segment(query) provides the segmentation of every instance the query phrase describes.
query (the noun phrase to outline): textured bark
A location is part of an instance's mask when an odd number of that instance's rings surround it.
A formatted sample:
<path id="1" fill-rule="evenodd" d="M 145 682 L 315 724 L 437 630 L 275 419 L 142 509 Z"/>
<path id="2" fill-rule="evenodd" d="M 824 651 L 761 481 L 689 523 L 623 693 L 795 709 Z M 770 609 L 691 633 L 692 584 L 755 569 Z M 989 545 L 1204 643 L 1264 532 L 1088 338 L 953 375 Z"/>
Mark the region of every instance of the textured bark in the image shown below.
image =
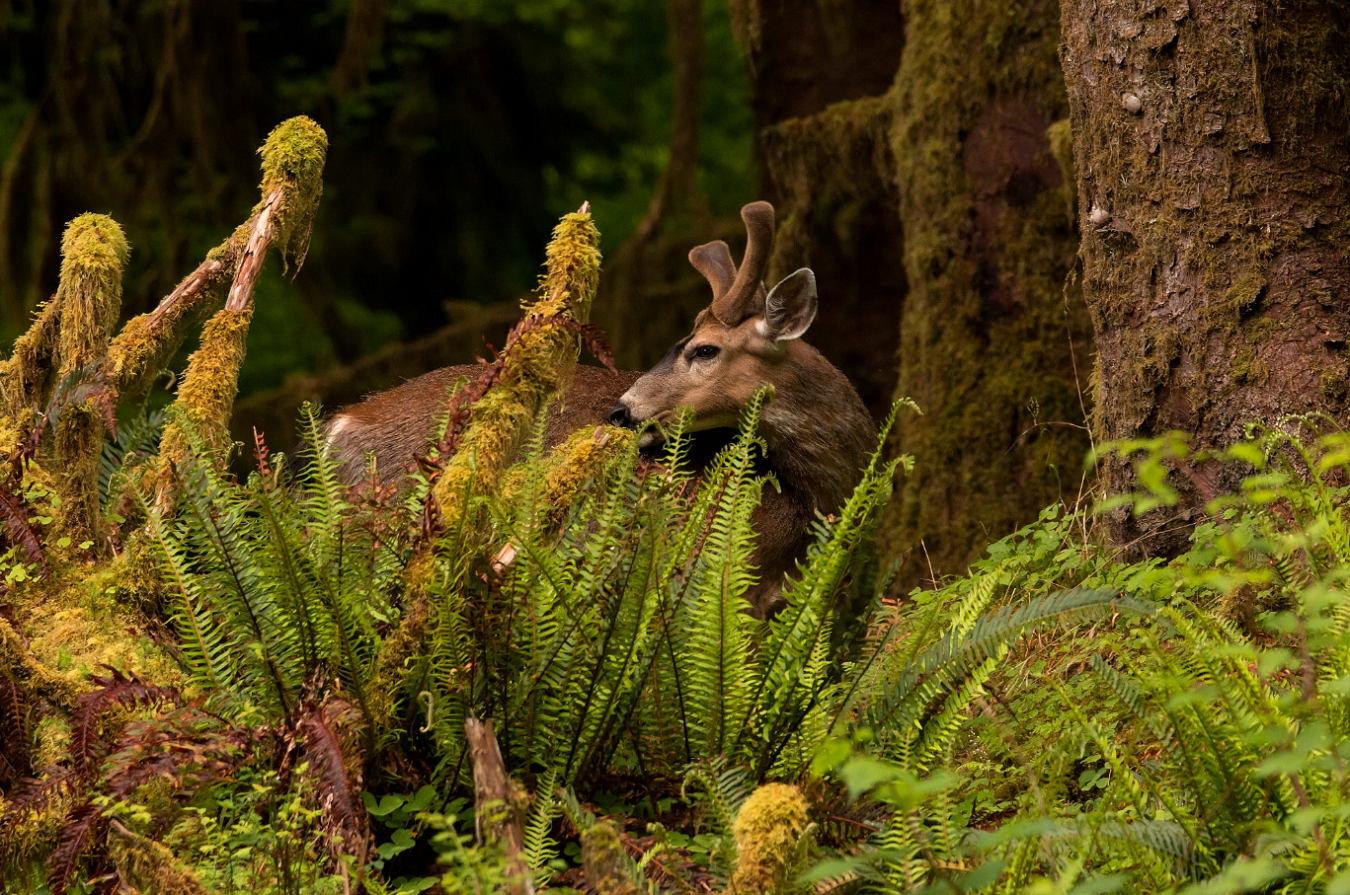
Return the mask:
<path id="1" fill-rule="evenodd" d="M 523 831 L 525 818 L 524 808 L 528 801 L 526 793 L 507 773 L 491 721 L 483 722 L 471 717 L 465 720 L 465 734 L 469 747 L 473 771 L 478 842 L 498 842 L 506 858 L 510 879 L 506 890 L 514 895 L 532 895 L 534 889 L 527 863 L 523 855 L 524 847 Z"/>
<path id="2" fill-rule="evenodd" d="M 896 162 L 908 289 L 902 318 L 898 394 L 914 398 L 926 416 L 901 421 L 895 447 L 916 457 L 916 468 L 889 506 L 885 529 L 891 550 L 908 554 L 904 579 L 925 577 L 930 564 L 938 573 L 958 571 L 991 541 L 1034 519 L 1041 508 L 1060 497 L 1072 500 L 1079 491 L 1081 462 L 1087 446 L 1074 354 L 1087 358 L 1090 332 L 1079 294 L 1068 286 L 1078 239 L 1065 203 L 1064 178 L 1047 132 L 1067 111 L 1057 54 L 1059 12 L 1053 0 L 993 4 L 971 0 L 910 0 L 903 4 L 907 34 L 905 52 L 897 80 L 891 143 Z"/>
<path id="3" fill-rule="evenodd" d="M 1099 350 L 1094 426 L 1102 438 L 1115 439 L 1186 430 L 1197 448 L 1220 448 L 1240 439 L 1246 422 L 1318 410 L 1346 419 L 1348 313 L 1350 309 L 1350 238 L 1344 209 L 1349 168 L 1350 8 L 1343 2 L 1276 3 L 1253 0 L 1065 0 L 1063 64 L 1069 88 L 1083 238 L 1084 290 L 1097 329 Z M 1181 545 L 1184 530 L 1209 498 L 1236 487 L 1233 467 L 1193 460 L 1178 465 L 1182 502 L 1174 511 L 1136 520 L 1121 513 L 1112 520 L 1115 538 L 1163 554 Z M 1114 492 L 1133 488 L 1132 469 L 1116 459 L 1105 466 L 1106 484 Z"/>
<path id="4" fill-rule="evenodd" d="M 821 293 L 821 312 L 806 339 L 851 378 L 868 408 L 878 417 L 888 410 L 895 389 L 900 310 L 905 290 L 901 230 L 888 137 L 891 109 L 889 94 L 901 56 L 905 34 L 898 3 L 873 0 L 821 3 L 811 0 L 743 0 L 732 5 L 733 23 L 747 54 L 754 81 L 755 149 L 765 175 L 760 194 L 776 204 L 779 227 L 768 278 L 773 282 L 801 266 L 814 269 Z"/>

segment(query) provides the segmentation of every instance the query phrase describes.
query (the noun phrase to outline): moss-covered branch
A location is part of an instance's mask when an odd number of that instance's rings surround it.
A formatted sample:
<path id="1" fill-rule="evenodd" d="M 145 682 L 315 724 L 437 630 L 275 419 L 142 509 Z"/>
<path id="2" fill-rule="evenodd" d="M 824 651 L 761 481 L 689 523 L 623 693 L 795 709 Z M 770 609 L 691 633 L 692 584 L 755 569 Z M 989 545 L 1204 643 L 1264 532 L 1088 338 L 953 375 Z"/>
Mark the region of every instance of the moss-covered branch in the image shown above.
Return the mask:
<path id="1" fill-rule="evenodd" d="M 261 147 L 263 177 L 261 184 L 262 198 L 246 221 L 238 227 L 226 241 L 209 253 L 207 259 L 152 311 L 129 321 L 109 349 L 110 380 L 121 394 L 144 392 L 180 345 L 190 324 L 226 302 L 227 285 L 234 283 L 242 265 L 251 257 L 257 264 L 261 259 L 254 238 L 262 222 L 271 232 L 270 241 L 275 242 L 285 261 L 303 264 L 322 188 L 321 177 L 327 150 L 327 135 L 313 120 L 302 116 L 280 123 Z"/>
<path id="2" fill-rule="evenodd" d="M 60 318 L 58 345 L 60 382 L 90 375 L 106 361 L 109 340 L 121 309 L 122 277 L 130 249 L 121 227 L 107 215 L 83 214 L 68 224 L 62 243 L 63 260 L 56 302 Z M 105 430 L 102 415 L 89 400 L 63 410 L 57 423 L 55 435 L 56 481 L 63 503 L 60 530 L 74 542 L 91 541 L 101 546 L 103 542 L 98 486 L 98 467 Z"/>
<path id="3" fill-rule="evenodd" d="M 303 262 L 322 186 L 321 178 L 327 144 L 325 132 L 308 118 L 295 118 L 275 128 L 262 147 L 264 198 L 248 222 L 236 231 L 227 245 L 242 242 L 233 264 L 233 278 L 224 306 L 204 327 L 200 348 L 192 356 L 174 405 L 182 412 L 173 418 L 164 433 L 160 451 L 160 472 L 167 463 L 182 461 L 190 448 L 184 425 L 191 426 L 205 444 L 221 452 L 230 444 L 229 426 L 245 354 L 252 311 L 252 294 L 267 251 L 274 243 L 285 261 Z M 167 494 L 162 480 L 156 505 L 165 510 Z"/>
<path id="4" fill-rule="evenodd" d="M 466 430 L 455 455 L 447 463 L 433 493 L 448 527 L 454 529 L 468 506 L 466 500 L 471 488 L 480 492 L 494 488 L 543 403 L 570 384 L 579 349 L 574 323 L 587 323 L 600 271 L 599 231 L 592 222 L 588 205 L 576 213 L 565 215 L 555 229 L 547 253 L 547 271 L 540 284 L 541 298 L 525 306 L 526 323 L 517 329 L 506 349 L 500 381 L 475 406 L 472 421 Z"/>

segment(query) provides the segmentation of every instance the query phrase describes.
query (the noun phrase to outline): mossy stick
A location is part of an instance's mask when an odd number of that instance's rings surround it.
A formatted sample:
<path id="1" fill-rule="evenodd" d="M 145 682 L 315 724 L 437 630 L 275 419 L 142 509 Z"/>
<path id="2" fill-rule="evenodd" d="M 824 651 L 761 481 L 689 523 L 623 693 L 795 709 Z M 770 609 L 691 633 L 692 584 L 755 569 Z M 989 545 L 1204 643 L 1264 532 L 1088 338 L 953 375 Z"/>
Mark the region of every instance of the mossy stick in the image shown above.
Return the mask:
<path id="1" fill-rule="evenodd" d="M 67 226 L 62 243 L 63 260 L 55 302 L 60 321 L 56 337 L 59 382 L 71 383 L 100 375 L 121 305 L 123 273 L 130 249 L 121 227 L 110 217 L 99 214 L 82 214 Z M 98 468 L 105 432 L 103 417 L 91 399 L 62 409 L 55 426 L 55 483 L 61 498 L 58 530 L 76 543 L 91 541 L 100 552 L 103 548 L 102 519 L 98 488 Z"/>
<path id="2" fill-rule="evenodd" d="M 309 118 L 301 116 L 284 121 L 274 129 L 261 148 L 263 177 L 260 189 L 263 196 L 246 220 L 152 311 L 129 320 L 109 350 L 110 380 L 121 394 L 145 392 L 180 345 L 191 323 L 226 302 L 225 284 L 237 282 L 239 269 L 246 263 L 261 264 L 261 251 L 250 255 L 249 249 L 262 220 L 286 260 L 294 260 L 298 268 L 303 263 L 322 188 L 322 172 L 326 158 L 327 142 L 325 131 Z"/>
<path id="3" fill-rule="evenodd" d="M 252 312 L 252 295 L 268 248 L 275 244 L 285 258 L 303 259 L 321 187 L 321 177 L 326 140 L 322 130 L 309 119 L 292 119 L 276 128 L 263 147 L 266 196 L 253 213 L 233 264 L 233 279 L 224 305 L 203 328 L 200 348 L 192 355 L 174 404 L 175 410 L 162 438 L 158 464 L 161 475 L 155 506 L 163 513 L 170 508 L 171 498 L 166 465 L 183 461 L 191 447 L 185 426 L 192 428 L 202 444 L 222 455 L 230 444 L 229 424 L 238 387 L 238 377 L 246 354 L 247 338 Z M 231 240 L 241 235 L 242 227 Z"/>
<path id="4" fill-rule="evenodd" d="M 16 340 L 11 356 L 0 364 L 0 411 L 18 422 L 31 409 L 41 401 L 41 396 L 49 387 L 55 371 L 57 339 L 59 328 L 59 307 L 54 298 L 40 305 L 29 329 Z"/>
<path id="5" fill-rule="evenodd" d="M 520 786 L 508 775 L 491 722 L 470 717 L 465 720 L 465 731 L 473 769 L 477 828 L 479 841 L 497 841 L 506 857 L 510 879 L 509 891 L 516 895 L 532 895 L 534 889 L 528 865 L 523 857 L 524 843 L 524 807 L 526 795 Z"/>
<path id="6" fill-rule="evenodd" d="M 592 222 L 587 203 L 576 213 L 565 215 L 557 226 L 547 250 L 547 271 L 540 283 L 541 298 L 525 306 L 525 321 L 504 350 L 505 361 L 500 381 L 479 400 L 455 455 L 450 458 L 433 491 L 447 529 L 454 530 L 467 507 L 465 499 L 470 481 L 478 492 L 494 489 L 541 406 L 554 395 L 569 386 L 580 348 L 574 325 L 587 323 L 600 272 L 599 232 Z"/>

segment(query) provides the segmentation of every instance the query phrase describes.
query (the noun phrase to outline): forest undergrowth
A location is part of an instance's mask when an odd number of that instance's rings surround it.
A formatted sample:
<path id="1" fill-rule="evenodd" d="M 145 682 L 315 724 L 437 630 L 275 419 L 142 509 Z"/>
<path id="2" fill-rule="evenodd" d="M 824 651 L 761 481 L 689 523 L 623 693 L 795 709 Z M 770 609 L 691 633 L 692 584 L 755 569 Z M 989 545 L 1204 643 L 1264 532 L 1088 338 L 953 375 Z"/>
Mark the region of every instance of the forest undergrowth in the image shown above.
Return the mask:
<path id="1" fill-rule="evenodd" d="M 1345 763 L 1350 725 L 1349 436 L 1322 418 L 1281 419 L 1209 461 L 1246 471 L 1242 492 L 1214 500 L 1179 558 L 1131 561 L 1097 535 L 1101 513 L 1168 514 L 1170 463 L 1188 455 L 1184 436 L 1103 446 L 1136 462 L 1145 492 L 1045 510 L 1037 522 L 994 544 L 966 575 L 900 596 L 872 545 L 880 511 L 911 461 L 877 452 L 842 511 L 816 522 L 814 545 L 784 589 L 784 608 L 766 622 L 749 616 L 744 596 L 754 583 L 752 512 L 766 487 L 756 423 L 772 393 L 758 393 L 734 439 L 696 483 L 683 461 L 690 439 L 678 430 L 657 457 L 642 454 L 629 431 L 591 427 L 548 449 L 543 421 L 585 343 L 603 361 L 607 349 L 587 320 L 599 273 L 598 235 L 585 208 L 558 223 L 537 297 L 496 358 L 451 392 L 426 456 L 397 487 L 378 474 L 345 488 L 322 446 L 318 408 L 302 411 L 300 455 L 285 459 L 257 438 L 248 475 L 232 473 L 228 423 L 251 311 L 252 279 L 270 244 L 302 262 L 326 147 L 322 130 L 301 118 L 282 124 L 263 148 L 262 199 L 247 221 L 154 311 L 113 334 L 127 243 L 110 217 L 82 216 L 68 229 L 60 289 L 0 369 L 8 458 L 0 484 L 5 543 L 0 621 L 0 886 L 6 892 L 353 893 L 593 891 L 608 895 L 648 892 L 1350 892 Z M 145 413 L 142 396 L 197 320 L 203 335 L 167 411 Z M 916 409 L 898 402 L 885 431 Z"/>

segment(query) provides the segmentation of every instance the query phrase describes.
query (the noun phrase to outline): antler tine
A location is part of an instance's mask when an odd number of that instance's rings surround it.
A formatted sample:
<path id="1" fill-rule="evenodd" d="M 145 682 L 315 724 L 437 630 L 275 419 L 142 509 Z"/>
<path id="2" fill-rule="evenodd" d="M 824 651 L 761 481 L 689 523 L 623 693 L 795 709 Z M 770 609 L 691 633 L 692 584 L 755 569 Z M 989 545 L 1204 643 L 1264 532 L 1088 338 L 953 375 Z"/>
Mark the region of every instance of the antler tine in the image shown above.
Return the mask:
<path id="1" fill-rule="evenodd" d="M 751 302 L 762 287 L 762 281 L 771 251 L 774 234 L 774 208 L 767 202 L 759 201 L 744 206 L 741 215 L 747 230 L 747 247 L 742 263 L 730 288 L 710 308 L 712 314 L 724 323 L 731 325 L 739 324 L 744 318 Z"/>
<path id="2" fill-rule="evenodd" d="M 688 256 L 691 265 L 708 280 L 712 288 L 714 302 L 720 299 L 732 285 L 736 274 L 736 268 L 728 246 L 724 241 L 718 240 L 692 248 Z"/>

